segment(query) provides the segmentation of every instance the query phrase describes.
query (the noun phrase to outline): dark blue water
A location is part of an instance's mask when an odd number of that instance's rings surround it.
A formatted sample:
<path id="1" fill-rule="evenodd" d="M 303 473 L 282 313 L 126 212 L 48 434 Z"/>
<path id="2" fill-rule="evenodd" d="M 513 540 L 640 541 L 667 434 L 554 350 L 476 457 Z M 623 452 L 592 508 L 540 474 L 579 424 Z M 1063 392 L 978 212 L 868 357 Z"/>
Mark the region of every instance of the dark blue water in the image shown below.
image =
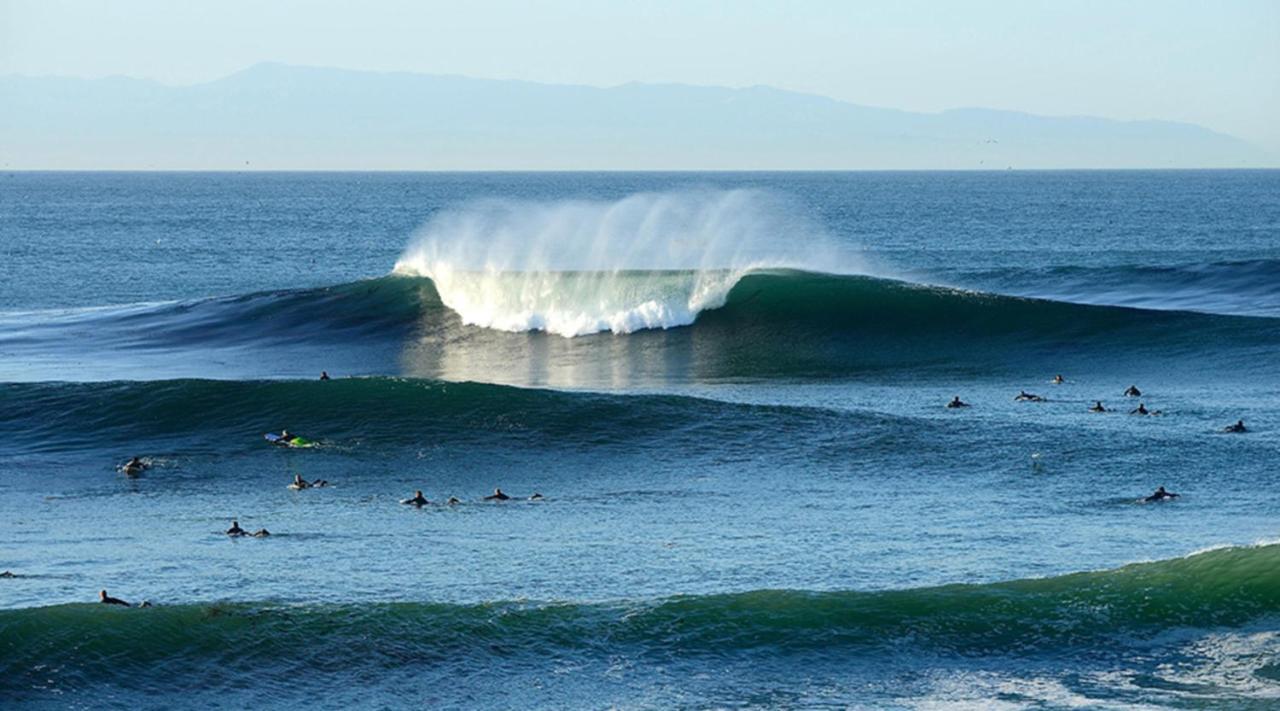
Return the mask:
<path id="1" fill-rule="evenodd" d="M 0 681 L 0 702 L 29 706 L 712 707 L 1129 706 L 1268 708 L 1280 695 L 1280 500 L 1272 495 L 1280 442 L 1280 172 L 1208 171 L 799 174 L 18 174 L 0 176 L 0 572 Z M 311 449 L 274 448 L 261 435 L 286 428 L 319 443 Z M 101 589 L 154 607 L 128 610 L 94 603 Z M 230 538 L 222 533 L 233 519 L 269 538 Z M 1164 504 L 1140 501 L 1159 485 L 1182 495 Z M 285 487 L 296 473 L 330 486 L 299 491 Z M 151 466 L 133 477 L 116 467 L 136 454 Z M 418 509 L 398 503 L 419 488 L 433 503 Z M 514 499 L 483 501 L 498 486 Z M 1140 401 L 1158 416 L 1129 415 Z M 1014 401 L 1022 389 L 1047 401 Z M 957 394 L 973 407 L 944 408 Z M 1247 433 L 1221 431 L 1242 418 Z"/>

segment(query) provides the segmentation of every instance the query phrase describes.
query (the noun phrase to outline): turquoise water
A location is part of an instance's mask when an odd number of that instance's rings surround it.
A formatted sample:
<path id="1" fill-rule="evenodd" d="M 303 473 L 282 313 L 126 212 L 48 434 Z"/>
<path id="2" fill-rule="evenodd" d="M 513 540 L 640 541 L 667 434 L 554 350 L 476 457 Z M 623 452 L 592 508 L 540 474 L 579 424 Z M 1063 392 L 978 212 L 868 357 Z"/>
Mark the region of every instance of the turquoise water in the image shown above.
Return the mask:
<path id="1" fill-rule="evenodd" d="M 1273 496 L 1280 438 L 1280 172 L 737 174 L 8 174 L 0 185 L 0 572 L 0 688 L 6 706 L 731 707 L 1127 706 L 1269 708 L 1280 695 L 1280 500 Z M 285 428 L 321 443 L 306 451 L 272 447 L 261 435 Z M 222 534 L 233 518 L 270 538 L 234 539 Z M 101 588 L 150 609 L 96 605 Z M 1183 496 L 1162 505 L 1140 501 L 1160 484 Z M 152 466 L 134 478 L 115 468 L 136 454 Z M 419 509 L 398 503 L 418 488 L 434 503 Z M 292 492 L 293 474 L 331 484 Z M 482 500 L 497 486 L 516 497 L 502 504 Z M 1160 416 L 1128 416 L 1140 399 Z M 1024 388 L 1047 402 L 1014 402 Z M 1221 432 L 1242 418 L 1247 434 Z M 958 394 L 973 407 L 944 408 Z"/>

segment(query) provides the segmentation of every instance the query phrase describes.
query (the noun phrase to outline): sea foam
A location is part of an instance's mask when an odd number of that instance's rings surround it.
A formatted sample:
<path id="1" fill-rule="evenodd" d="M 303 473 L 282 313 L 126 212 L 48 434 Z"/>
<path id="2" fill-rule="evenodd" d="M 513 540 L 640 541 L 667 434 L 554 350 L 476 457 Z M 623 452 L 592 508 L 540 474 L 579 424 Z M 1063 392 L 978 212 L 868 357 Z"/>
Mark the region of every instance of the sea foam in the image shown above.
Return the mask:
<path id="1" fill-rule="evenodd" d="M 848 268 L 855 260 L 837 249 L 824 231 L 778 196 L 757 190 L 693 190 L 676 192 L 635 194 L 612 202 L 576 200 L 548 202 L 486 200 L 441 213 L 423 227 L 395 265 L 395 274 L 430 277 L 445 305 L 460 315 L 464 323 L 506 331 L 540 330 L 568 337 L 600 332 L 627 333 L 642 329 L 679 327 L 692 323 L 703 310 L 721 307 L 735 283 L 748 272 L 768 268 L 819 269 L 830 272 L 837 263 Z"/>

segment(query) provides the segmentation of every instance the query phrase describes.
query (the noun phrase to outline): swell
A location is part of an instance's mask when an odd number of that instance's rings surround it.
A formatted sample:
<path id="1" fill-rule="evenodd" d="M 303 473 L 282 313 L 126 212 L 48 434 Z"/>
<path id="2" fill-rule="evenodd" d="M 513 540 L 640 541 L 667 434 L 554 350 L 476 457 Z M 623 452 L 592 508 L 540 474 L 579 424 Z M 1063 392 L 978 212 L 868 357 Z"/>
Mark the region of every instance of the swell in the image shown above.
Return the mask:
<path id="1" fill-rule="evenodd" d="M 419 445 L 430 441 L 479 442 L 528 440 L 537 447 L 634 445 L 640 441 L 660 439 L 694 448 L 718 449 L 728 439 L 750 435 L 783 423 L 795 433 L 784 445 L 796 446 L 798 437 L 831 438 L 852 422 L 860 425 L 858 433 L 841 435 L 843 445 L 867 444 L 897 431 L 918 429 L 926 425 L 882 414 L 841 412 L 811 407 L 741 404 L 676 395 L 626 395 L 529 389 L 470 382 L 457 383 L 382 377 L 310 381 L 237 381 L 185 380 L 91 383 L 0 383 L 0 453 L 42 453 L 98 449 L 136 451 L 172 448 L 190 453 L 264 450 L 262 433 L 285 428 L 344 450 L 357 445 Z M 756 440 L 754 446 L 764 452 L 772 446 L 768 440 Z"/>
<path id="2" fill-rule="evenodd" d="M 86 603 L 0 611 L 0 687 L 10 693 L 108 680 L 122 685 L 165 686 L 164 676 L 179 675 L 180 683 L 226 683 L 244 673 L 281 680 L 298 673 L 336 673 L 356 678 L 372 669 L 454 667 L 517 659 L 531 665 L 543 659 L 628 657 L 652 664 L 699 656 L 719 658 L 816 652 L 867 657 L 890 652 L 968 657 L 990 655 L 1090 656 L 1137 648 L 1179 633 L 1270 624 L 1280 612 L 1280 544 L 1210 550 L 1182 558 L 1041 579 L 874 592 L 819 592 L 774 590 L 611 603 L 563 603 L 493 602 L 481 604 L 397 603 L 366 605 L 293 605 L 269 602 L 162 605 L 148 609 L 121 609 Z"/>
<path id="3" fill-rule="evenodd" d="M 1056 266 L 1037 268 L 1008 267 L 976 271 L 964 270 L 955 273 L 951 280 L 997 292 L 1086 304 L 1121 306 L 1159 310 L 1181 310 L 1230 315 L 1280 317 L 1280 259 L 1255 259 L 1250 260 L 1161 265 Z"/>
<path id="4" fill-rule="evenodd" d="M 643 374 L 660 362 L 665 369 L 655 379 L 844 375 L 865 370 L 956 368 L 981 372 L 993 366 L 1053 361 L 1046 366 L 1060 372 L 1063 362 L 1132 360 L 1142 364 L 1182 359 L 1200 369 L 1205 359 L 1224 354 L 1233 369 L 1265 368 L 1280 340 L 1277 319 L 1088 305 L 979 292 L 868 277 L 766 269 L 710 279 L 724 294 L 698 292 L 701 306 L 645 310 L 647 327 L 619 340 L 606 334 L 567 339 L 543 333 L 511 333 L 470 325 L 445 305 L 430 279 L 395 276 L 318 289 L 266 293 L 177 304 L 52 314 L 11 314 L 0 318 L 0 365 L 28 380 L 57 379 L 83 361 L 113 362 L 109 355 L 92 359 L 95 347 L 135 359 L 116 359 L 130 378 L 149 352 L 165 359 L 155 363 L 168 377 L 210 373 L 226 377 L 297 374 L 340 364 L 350 372 L 403 374 L 452 380 L 486 380 L 512 371 L 511 363 L 539 363 L 550 372 L 582 364 L 587 371 L 621 357 L 635 362 L 609 371 Z M 581 308 L 589 307 L 597 290 L 677 283 L 686 285 L 666 292 L 678 301 L 688 285 L 706 286 L 705 274 L 629 272 L 568 277 L 586 281 L 567 288 Z M 174 351 L 207 360 L 215 349 L 220 358 L 183 371 Z M 499 382 L 561 384 L 556 378 L 525 381 L 516 378 Z M 565 323 L 607 324 L 613 321 L 592 317 Z M 292 354 L 271 359 L 254 356 L 259 351 Z M 27 371 L 47 361 L 52 364 L 32 377 Z M 525 313 L 518 322 L 536 325 L 539 321 Z"/>
<path id="5" fill-rule="evenodd" d="M 633 280 L 691 279 L 705 290 L 724 289 L 722 297 L 703 296 L 704 305 L 670 323 L 655 320 L 645 328 L 658 329 L 728 319 L 777 328 L 802 323 L 812 330 L 853 331 L 880 338 L 915 332 L 966 333 L 972 337 L 1018 335 L 1102 336 L 1150 323 L 1249 328 L 1274 328 L 1269 319 L 1143 309 L 1111 304 L 1086 304 L 926 285 L 875 277 L 780 270 L 756 270 L 747 272 L 622 272 L 609 275 L 577 274 L 590 288 L 574 296 L 588 302 Z M 390 276 L 329 287 L 261 293 L 164 304 L 98 308 L 57 312 L 15 312 L 0 315 L 0 344 L 14 344 L 46 332 L 59 332 L 90 340 L 101 339 L 136 347 L 210 343 L 240 344 L 274 340 L 343 339 L 355 336 L 404 335 L 412 326 L 445 327 L 458 325 L 456 316 L 444 304 L 432 280 L 421 277 Z M 538 282 L 540 290 L 553 289 L 557 284 Z"/>

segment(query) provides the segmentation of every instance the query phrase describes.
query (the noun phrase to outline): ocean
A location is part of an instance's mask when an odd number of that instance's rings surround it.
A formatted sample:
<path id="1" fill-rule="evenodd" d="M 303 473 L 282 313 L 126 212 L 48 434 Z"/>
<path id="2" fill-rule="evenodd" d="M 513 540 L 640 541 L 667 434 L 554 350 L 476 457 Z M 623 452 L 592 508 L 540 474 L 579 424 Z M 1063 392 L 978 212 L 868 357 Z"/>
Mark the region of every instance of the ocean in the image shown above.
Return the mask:
<path id="1" fill-rule="evenodd" d="M 0 173 L 0 573 L 0 705 L 9 708 L 1276 708 L 1280 692 L 1280 170 L 841 173 Z M 287 429 L 317 446 L 276 447 L 263 436 Z M 231 520 L 270 537 L 228 537 Z M 290 490 L 295 474 L 328 486 Z M 134 475 L 119 470 L 134 455 L 148 466 Z M 98 604 L 101 589 L 136 606 Z M 1145 501 L 1161 485 L 1179 498 Z M 420 489 L 431 504 L 402 505 Z"/>

